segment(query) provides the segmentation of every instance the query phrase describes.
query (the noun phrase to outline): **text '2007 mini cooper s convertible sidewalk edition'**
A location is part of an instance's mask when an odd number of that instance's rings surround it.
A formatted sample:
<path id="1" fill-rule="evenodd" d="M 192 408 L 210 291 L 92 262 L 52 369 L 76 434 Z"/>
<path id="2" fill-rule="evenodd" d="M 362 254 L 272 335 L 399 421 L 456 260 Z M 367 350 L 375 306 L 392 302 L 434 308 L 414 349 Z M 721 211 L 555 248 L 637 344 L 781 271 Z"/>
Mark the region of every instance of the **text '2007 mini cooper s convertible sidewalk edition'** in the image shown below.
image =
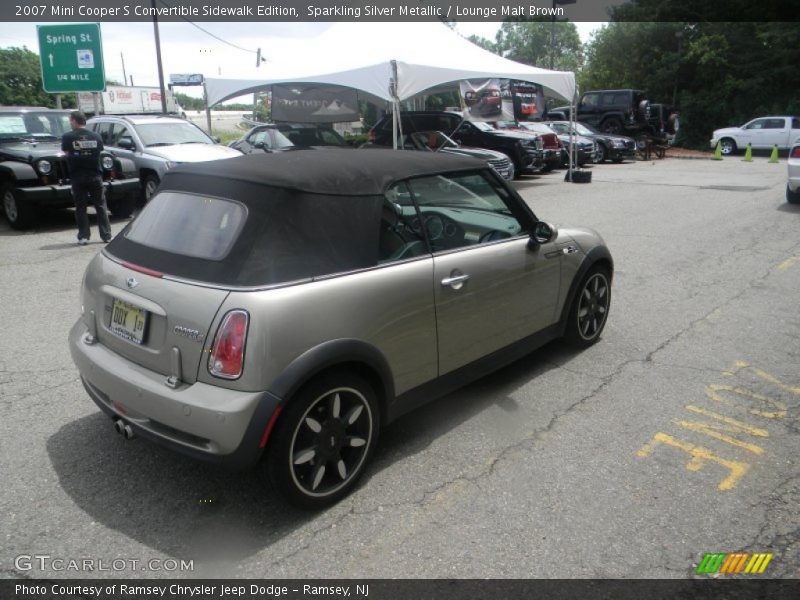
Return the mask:
<path id="1" fill-rule="evenodd" d="M 331 151 L 249 156 L 177 167 L 167 172 L 158 191 L 145 208 L 87 267 L 82 290 L 82 314 L 70 332 L 70 349 L 88 394 L 127 437 L 141 436 L 192 456 L 239 468 L 261 464 L 275 487 L 292 503 L 314 508 L 331 504 L 352 490 L 376 444 L 380 429 L 403 413 L 502 366 L 561 335 L 580 347 L 597 342 L 608 316 L 613 268 L 611 256 L 599 234 L 587 229 L 560 229 L 538 220 L 525 203 L 483 160 L 414 152 Z"/>

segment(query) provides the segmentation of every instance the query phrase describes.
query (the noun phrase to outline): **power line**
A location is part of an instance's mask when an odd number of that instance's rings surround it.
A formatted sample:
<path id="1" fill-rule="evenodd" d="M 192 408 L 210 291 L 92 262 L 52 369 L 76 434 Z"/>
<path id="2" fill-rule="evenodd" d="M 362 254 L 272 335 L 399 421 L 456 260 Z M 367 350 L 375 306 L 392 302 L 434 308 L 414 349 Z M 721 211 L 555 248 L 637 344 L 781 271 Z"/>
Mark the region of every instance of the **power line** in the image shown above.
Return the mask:
<path id="1" fill-rule="evenodd" d="M 252 50 L 244 48 L 226 40 L 214 34 L 193 22 L 186 18 L 180 15 L 176 15 L 181 19 L 219 41 L 232 47 L 242 51 L 255 54 L 259 54 L 259 50 Z M 157 0 L 163 5 L 168 8 L 175 8 L 164 0 Z"/>

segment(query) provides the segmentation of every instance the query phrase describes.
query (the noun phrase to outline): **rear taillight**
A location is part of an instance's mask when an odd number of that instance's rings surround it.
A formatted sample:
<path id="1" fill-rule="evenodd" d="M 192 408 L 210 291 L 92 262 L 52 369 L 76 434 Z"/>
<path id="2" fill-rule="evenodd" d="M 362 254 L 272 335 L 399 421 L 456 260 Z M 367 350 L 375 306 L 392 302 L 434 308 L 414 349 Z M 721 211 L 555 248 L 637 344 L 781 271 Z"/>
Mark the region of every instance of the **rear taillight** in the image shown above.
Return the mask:
<path id="1" fill-rule="evenodd" d="M 792 149 L 791 154 L 791 158 L 800 158 L 800 146 L 796 146 Z"/>
<path id="2" fill-rule="evenodd" d="M 237 379 L 242 373 L 249 318 L 248 313 L 242 310 L 232 310 L 225 315 L 215 337 L 208 365 L 209 372 L 214 376 L 229 379 Z"/>

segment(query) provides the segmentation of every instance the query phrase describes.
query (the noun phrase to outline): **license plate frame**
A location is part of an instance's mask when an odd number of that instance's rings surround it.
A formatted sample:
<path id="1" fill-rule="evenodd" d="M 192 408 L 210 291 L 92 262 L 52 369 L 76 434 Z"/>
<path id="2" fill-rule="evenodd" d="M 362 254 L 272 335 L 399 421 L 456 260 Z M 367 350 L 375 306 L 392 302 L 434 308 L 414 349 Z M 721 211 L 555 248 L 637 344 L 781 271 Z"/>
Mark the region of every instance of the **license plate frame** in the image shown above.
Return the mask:
<path id="1" fill-rule="evenodd" d="M 149 314 L 146 310 L 115 297 L 112 302 L 110 325 L 110 331 L 117 336 L 137 345 L 142 345 L 145 339 Z"/>

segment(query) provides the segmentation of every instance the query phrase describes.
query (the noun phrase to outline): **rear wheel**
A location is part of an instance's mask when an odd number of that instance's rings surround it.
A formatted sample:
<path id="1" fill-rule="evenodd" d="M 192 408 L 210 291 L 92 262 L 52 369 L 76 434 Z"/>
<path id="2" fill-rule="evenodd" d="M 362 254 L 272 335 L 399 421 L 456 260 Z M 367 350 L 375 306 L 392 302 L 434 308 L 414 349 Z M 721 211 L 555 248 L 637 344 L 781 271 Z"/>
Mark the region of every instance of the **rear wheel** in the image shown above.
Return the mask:
<path id="1" fill-rule="evenodd" d="M 603 121 L 601 125 L 601 131 L 605 133 L 613 134 L 617 134 L 621 133 L 623 129 L 623 125 L 619 118 L 614 117 L 610 117 Z"/>
<path id="2" fill-rule="evenodd" d="M 786 191 L 786 202 L 794 204 L 800 204 L 800 188 L 793 192 L 787 184 Z"/>
<path id="3" fill-rule="evenodd" d="M 610 305 L 610 298 L 611 292 L 609 271 L 603 267 L 592 267 L 580 283 L 569 314 L 564 338 L 573 345 L 580 347 L 587 347 L 595 343 L 599 338 L 605 325 Z"/>
<path id="4" fill-rule="evenodd" d="M 37 213 L 36 207 L 27 202 L 20 201 L 16 194 L 13 183 L 8 182 L 0 185 L 0 195 L 2 198 L 2 208 L 5 216 L 12 228 L 20 230 L 32 227 L 36 221 Z"/>
<path id="5" fill-rule="evenodd" d="M 349 493 L 362 473 L 376 443 L 379 429 L 378 407 L 374 391 L 366 381 L 354 374 L 343 372 L 334 372 L 313 380 L 294 397 L 279 421 L 270 443 L 266 463 L 266 470 L 275 488 L 292 504 L 315 509 L 331 505 Z"/>

